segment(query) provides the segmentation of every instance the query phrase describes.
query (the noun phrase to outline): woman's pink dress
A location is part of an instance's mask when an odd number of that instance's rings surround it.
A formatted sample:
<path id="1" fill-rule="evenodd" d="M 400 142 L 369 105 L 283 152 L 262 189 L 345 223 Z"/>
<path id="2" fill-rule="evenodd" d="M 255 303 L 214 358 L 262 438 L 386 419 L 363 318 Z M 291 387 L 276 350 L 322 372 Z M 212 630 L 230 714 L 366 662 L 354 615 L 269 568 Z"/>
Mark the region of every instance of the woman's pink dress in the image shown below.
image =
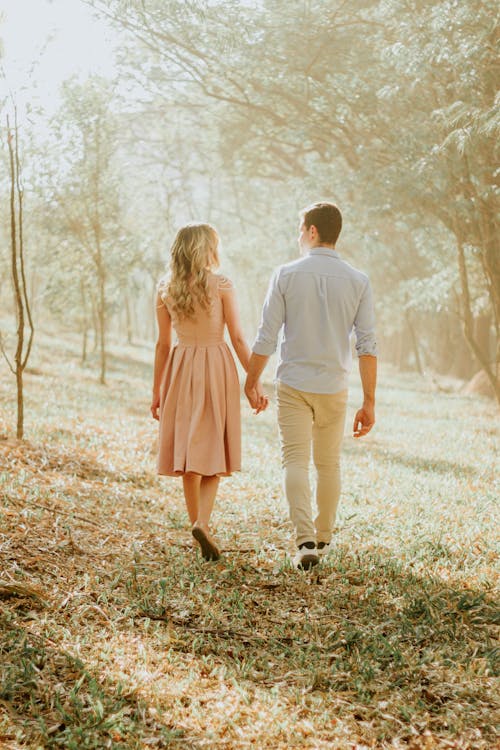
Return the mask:
<path id="1" fill-rule="evenodd" d="M 240 386 L 235 362 L 224 337 L 225 323 L 222 300 L 223 294 L 235 294 L 232 284 L 227 278 L 210 273 L 208 279 L 211 304 L 209 310 L 195 304 L 195 317 L 178 319 L 166 302 L 178 340 L 169 355 L 160 391 L 160 410 L 158 474 L 174 476 L 192 472 L 207 476 L 217 475 L 224 476 L 241 469 Z"/>

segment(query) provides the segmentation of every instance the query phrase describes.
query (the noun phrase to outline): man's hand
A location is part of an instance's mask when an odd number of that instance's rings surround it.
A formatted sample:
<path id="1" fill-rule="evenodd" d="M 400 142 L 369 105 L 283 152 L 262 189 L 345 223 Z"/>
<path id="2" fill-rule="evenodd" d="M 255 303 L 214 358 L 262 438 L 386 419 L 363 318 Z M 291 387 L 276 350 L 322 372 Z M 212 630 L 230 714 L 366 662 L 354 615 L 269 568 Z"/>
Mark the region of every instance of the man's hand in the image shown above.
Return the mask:
<path id="1" fill-rule="evenodd" d="M 251 406 L 257 414 L 266 409 L 268 405 L 269 401 L 268 397 L 264 395 L 259 378 L 269 358 L 268 356 L 260 355 L 252 353 L 249 361 L 246 380 L 244 388 L 245 394 Z"/>
<path id="2" fill-rule="evenodd" d="M 259 380 L 254 387 L 246 381 L 245 386 L 245 394 L 255 414 L 257 414 L 263 411 L 267 408 L 269 401 L 268 397 L 263 392 L 262 387 Z"/>
<path id="3" fill-rule="evenodd" d="M 353 437 L 358 438 L 364 436 L 371 430 L 375 422 L 375 394 L 377 371 L 377 360 L 376 356 L 368 355 L 359 355 L 359 368 L 363 390 L 363 405 L 358 411 L 355 416 L 353 428 Z"/>
<path id="4" fill-rule="evenodd" d="M 375 423 L 375 414 L 374 405 L 364 403 L 361 409 L 358 410 L 354 418 L 353 431 L 353 437 L 358 438 L 364 436 L 370 431 Z"/>
<path id="5" fill-rule="evenodd" d="M 152 403 L 150 408 L 152 416 L 155 420 L 159 420 L 159 414 L 160 398 L 159 394 L 155 395 L 154 393 L 153 396 Z"/>

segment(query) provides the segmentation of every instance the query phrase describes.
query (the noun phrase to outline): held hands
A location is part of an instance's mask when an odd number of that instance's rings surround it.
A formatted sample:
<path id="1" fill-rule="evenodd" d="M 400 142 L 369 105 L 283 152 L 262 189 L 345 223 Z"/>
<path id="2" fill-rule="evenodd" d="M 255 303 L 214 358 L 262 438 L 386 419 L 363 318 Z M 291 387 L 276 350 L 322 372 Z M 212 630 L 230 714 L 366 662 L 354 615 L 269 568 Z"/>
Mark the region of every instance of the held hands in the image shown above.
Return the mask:
<path id="1" fill-rule="evenodd" d="M 264 394 L 260 380 L 253 386 L 247 382 L 245 384 L 245 394 L 255 414 L 258 414 L 266 409 L 270 399 Z"/>
<path id="2" fill-rule="evenodd" d="M 361 409 L 358 410 L 354 418 L 353 431 L 353 437 L 358 438 L 364 436 L 370 431 L 375 423 L 375 413 L 374 404 L 364 403 Z"/>

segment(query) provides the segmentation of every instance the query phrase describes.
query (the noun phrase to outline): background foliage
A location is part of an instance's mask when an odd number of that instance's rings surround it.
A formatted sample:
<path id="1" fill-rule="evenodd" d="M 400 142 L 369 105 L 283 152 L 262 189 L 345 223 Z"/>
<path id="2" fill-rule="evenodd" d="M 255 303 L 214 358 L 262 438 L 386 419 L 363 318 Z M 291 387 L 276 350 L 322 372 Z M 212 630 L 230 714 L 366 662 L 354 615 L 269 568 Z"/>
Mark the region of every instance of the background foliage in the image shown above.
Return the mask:
<path id="1" fill-rule="evenodd" d="M 113 24 L 123 37 L 115 80 L 67 81 L 60 112 L 52 119 L 50 139 L 24 130 L 24 167 L 30 183 L 25 205 L 29 220 L 28 252 L 39 321 L 49 313 L 82 335 L 82 357 L 86 357 L 90 333 L 105 352 L 107 334 L 139 341 L 154 338 L 152 299 L 175 229 L 186 220 L 210 220 L 222 236 L 225 271 L 235 276 L 249 338 L 253 336 L 271 269 L 296 255 L 297 210 L 321 196 L 335 200 L 343 210 L 346 225 L 338 247 L 346 259 L 368 271 L 375 287 L 382 357 L 403 367 L 467 377 L 484 368 L 497 388 L 500 264 L 498 249 L 498 79 L 498 10 L 494 2 L 375 0 L 297 0 L 260 3 L 88 0 L 103 24 Z M 1 243 L 0 263 L 6 271 L 6 243 Z"/>

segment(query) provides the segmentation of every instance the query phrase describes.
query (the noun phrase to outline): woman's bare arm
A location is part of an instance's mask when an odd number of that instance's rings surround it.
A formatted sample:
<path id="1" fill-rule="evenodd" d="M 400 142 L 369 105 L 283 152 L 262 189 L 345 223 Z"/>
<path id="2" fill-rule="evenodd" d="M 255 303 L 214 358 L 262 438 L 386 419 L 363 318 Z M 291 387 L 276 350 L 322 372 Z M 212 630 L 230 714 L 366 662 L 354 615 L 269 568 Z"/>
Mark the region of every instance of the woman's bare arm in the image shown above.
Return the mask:
<path id="1" fill-rule="evenodd" d="M 246 341 L 241 325 L 238 306 L 234 289 L 231 288 L 224 291 L 221 296 L 223 305 L 224 316 L 228 329 L 232 345 L 243 368 L 247 373 L 251 355 L 251 351 Z M 268 397 L 264 395 L 260 381 L 255 384 L 255 392 L 252 406 L 255 410 L 256 414 L 266 409 L 268 405 Z"/>
<path id="2" fill-rule="evenodd" d="M 228 289 L 221 295 L 225 321 L 227 325 L 231 342 L 237 356 L 245 372 L 247 372 L 251 353 L 250 349 L 247 343 L 242 329 L 236 295 L 234 289 Z"/>
<path id="3" fill-rule="evenodd" d="M 159 419 L 158 411 L 160 402 L 160 390 L 161 380 L 170 351 L 171 347 L 172 331 L 171 318 L 167 308 L 158 294 L 156 305 L 156 311 L 158 326 L 158 337 L 155 349 L 153 391 L 152 398 L 151 411 L 153 418 Z"/>

